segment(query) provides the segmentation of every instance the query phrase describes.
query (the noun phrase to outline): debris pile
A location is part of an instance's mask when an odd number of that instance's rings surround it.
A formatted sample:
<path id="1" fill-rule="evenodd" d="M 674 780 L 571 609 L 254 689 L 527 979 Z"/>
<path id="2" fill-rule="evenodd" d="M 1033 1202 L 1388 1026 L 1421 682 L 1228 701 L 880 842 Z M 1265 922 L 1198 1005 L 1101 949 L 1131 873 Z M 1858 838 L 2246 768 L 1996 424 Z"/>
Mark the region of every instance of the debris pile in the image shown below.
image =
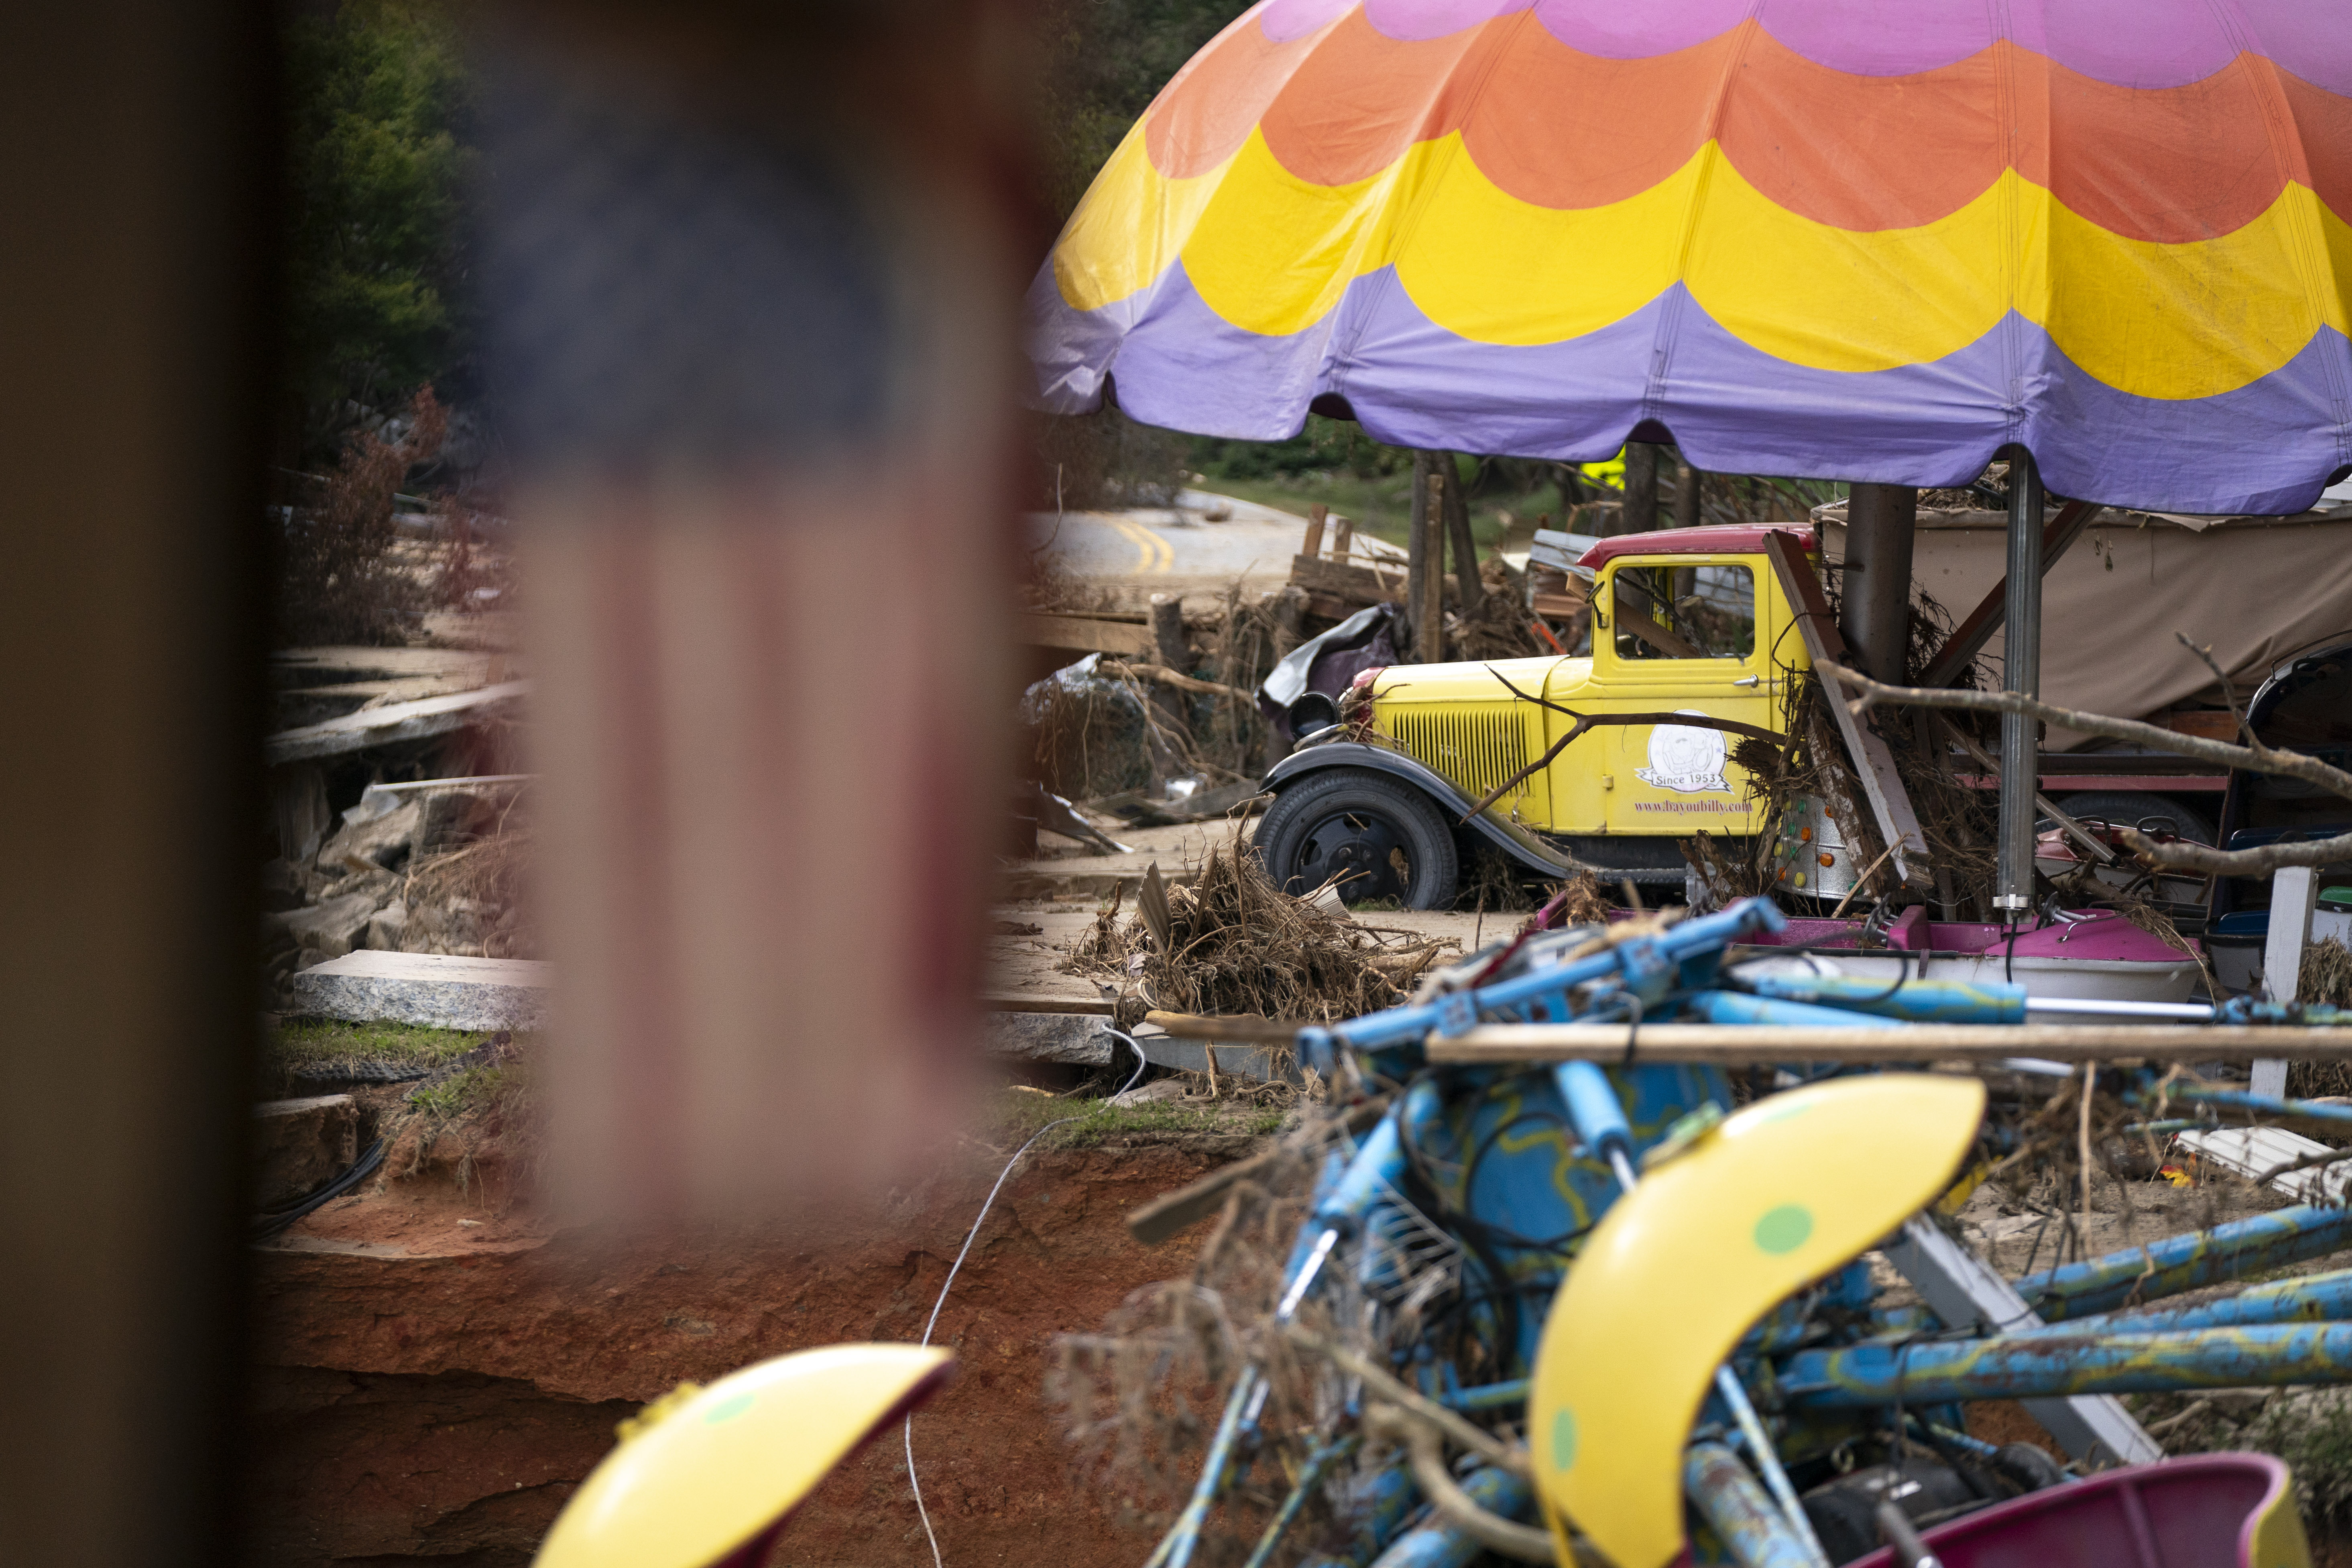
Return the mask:
<path id="1" fill-rule="evenodd" d="M 1171 889 L 1148 879 L 1137 912 L 1121 921 L 1117 894 L 1075 946 L 1066 971 L 1111 980 L 1151 1009 L 1317 1022 L 1343 1019 L 1391 1005 L 1410 994 L 1422 974 L 1455 944 L 1360 923 L 1329 904 L 1278 891 L 1238 839 L 1212 852 L 1193 883 Z"/>
<path id="2" fill-rule="evenodd" d="M 1154 1531 L 1167 1528 L 1192 1489 L 1229 1383 L 1242 1366 L 1254 1362 L 1275 1372 L 1275 1393 L 1264 1423 L 1281 1458 L 1278 1473 L 1301 1474 L 1312 1455 L 1318 1399 L 1344 1400 L 1344 1389 L 1318 1387 L 1286 1339 L 1271 1331 L 1286 1259 L 1308 1205 L 1315 1173 L 1339 1135 L 1343 1117 L 1307 1104 L 1297 1125 L 1250 1163 L 1247 1177 L 1234 1182 L 1189 1276 L 1138 1289 L 1111 1315 L 1099 1333 L 1059 1336 L 1046 1387 L 1086 1481 L 1121 1500 Z M 1249 1488 L 1229 1500 L 1215 1538 L 1202 1540 L 1202 1563 L 1239 1563 L 1239 1542 L 1256 1541 L 1278 1500 Z M 1343 1504 L 1335 1488 L 1310 1495 L 1293 1539 L 1323 1539 Z M 1328 1334 L 1334 1321 L 1357 1321 L 1318 1301 L 1309 1308 L 1309 1321 Z"/>
<path id="3" fill-rule="evenodd" d="M 530 838 L 517 812 L 519 778 L 502 776 L 371 786 L 335 833 L 309 858 L 273 858 L 262 867 L 264 975 L 272 993 L 292 973 L 360 949 L 499 958 L 535 956 L 520 886 Z"/>

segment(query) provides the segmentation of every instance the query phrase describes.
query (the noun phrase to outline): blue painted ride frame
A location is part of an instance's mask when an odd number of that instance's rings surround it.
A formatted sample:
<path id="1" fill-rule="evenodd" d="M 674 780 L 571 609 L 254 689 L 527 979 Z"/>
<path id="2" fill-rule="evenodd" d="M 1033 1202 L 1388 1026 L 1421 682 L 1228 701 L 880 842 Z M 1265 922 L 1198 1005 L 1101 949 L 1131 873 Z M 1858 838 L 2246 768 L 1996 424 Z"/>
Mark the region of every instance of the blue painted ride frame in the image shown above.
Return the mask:
<path id="1" fill-rule="evenodd" d="M 1454 1408 L 1478 1413 L 1522 1403 L 1546 1306 L 1583 1236 L 1620 1194 L 1616 1176 L 1581 1132 L 1598 1113 L 1563 1099 L 1561 1076 L 1538 1067 L 1423 1070 L 1423 1040 L 1494 1021 L 1684 1017 L 1838 1028 L 1908 1022 L 2017 1023 L 2025 1014 L 2021 986 L 1858 980 L 1844 976 L 1759 975 L 1726 983 L 1718 973 L 1726 946 L 1784 923 L 1768 901 L 1750 900 L 1572 959 L 1544 961 L 1504 979 L 1298 1036 L 1301 1058 L 1328 1074 L 1351 1051 L 1372 1071 L 1413 1084 L 1349 1159 L 1329 1162 L 1291 1258 L 1287 1278 L 1298 1284 L 1339 1244 L 1367 1247 L 1403 1220 L 1406 1195 L 1462 1245 L 1459 1290 L 1400 1357 L 1400 1372 Z M 1876 1310 L 1859 1263 L 1777 1307 L 1744 1340 L 1732 1363 L 1788 1445 L 1819 1453 L 1823 1433 L 1884 1428 L 1892 1413 L 1990 1398 L 2352 1380 L 2352 1271 L 2278 1282 L 2186 1309 L 2148 1307 L 2166 1296 L 2352 1246 L 2352 1211 L 2300 1207 L 2032 1275 L 2015 1283 L 2045 1324 L 1988 1337 L 1918 1339 L 1916 1313 Z M 1736 1560 L 1761 1568 L 1808 1562 L 1806 1548 L 1742 1462 L 1714 1438 L 1730 1424 L 1713 1399 L 1696 1425 L 1686 1484 L 1709 1529 L 1694 1541 L 1703 1561 L 1727 1542 Z M 1318 1568 L 1467 1563 L 1475 1542 L 1438 1517 L 1412 1521 L 1417 1490 L 1401 1462 L 1356 1479 L 1342 1516 L 1356 1521 L 1353 1546 Z M 1700 1107 L 1732 1103 L 1723 1074 L 1713 1067 L 1637 1065 L 1605 1074 L 1636 1159 Z M 1182 1563 L 1230 1469 L 1228 1458 L 1253 1439 L 1255 1370 L 1243 1372 L 1193 1500 L 1154 1561 Z M 2131 1092 L 2200 1109 L 2352 1122 L 2352 1109 L 2261 1099 L 2141 1074 Z M 1333 1443 L 1312 1458 L 1252 1561 L 1265 1563 L 1307 1493 L 1341 1456 Z M 1499 1513 L 1525 1506 L 1524 1486 L 1491 1468 L 1472 1478 Z M 2227 1022 L 2342 1021 L 2311 1009 L 2239 1006 Z M 1944 1447 L 1985 1457 L 1988 1447 L 1938 1426 Z"/>

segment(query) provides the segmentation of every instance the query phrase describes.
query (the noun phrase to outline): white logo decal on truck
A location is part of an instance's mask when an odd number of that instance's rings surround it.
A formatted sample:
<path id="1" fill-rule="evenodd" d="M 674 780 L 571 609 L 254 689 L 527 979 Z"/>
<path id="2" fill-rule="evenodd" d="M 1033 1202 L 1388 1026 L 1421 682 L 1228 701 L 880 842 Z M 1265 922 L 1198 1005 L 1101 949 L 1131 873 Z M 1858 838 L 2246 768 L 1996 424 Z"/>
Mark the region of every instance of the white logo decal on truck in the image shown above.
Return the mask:
<path id="1" fill-rule="evenodd" d="M 1635 777 L 1653 786 L 1683 794 L 1731 793 L 1722 773 L 1728 753 L 1723 732 L 1710 729 L 1660 724 L 1653 729 L 1648 743 L 1649 767 L 1635 770 Z M 1704 716 L 1703 710 L 1683 709 L 1675 711 Z"/>

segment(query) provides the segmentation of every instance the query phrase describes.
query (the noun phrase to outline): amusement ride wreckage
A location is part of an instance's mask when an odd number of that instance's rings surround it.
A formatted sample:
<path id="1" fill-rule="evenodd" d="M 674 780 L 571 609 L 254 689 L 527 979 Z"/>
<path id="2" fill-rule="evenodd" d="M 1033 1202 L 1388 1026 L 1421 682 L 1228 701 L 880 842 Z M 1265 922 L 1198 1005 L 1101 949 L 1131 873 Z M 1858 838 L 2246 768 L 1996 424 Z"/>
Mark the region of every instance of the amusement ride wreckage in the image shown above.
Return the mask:
<path id="1" fill-rule="evenodd" d="M 1194 1486 L 1146 1568 L 1189 1568 L 1255 1464 L 1288 1483 L 1245 1568 L 1460 1568 L 1479 1557 L 1653 1568 L 1682 1561 L 1768 1568 L 2046 1562 L 2308 1568 L 2288 1469 L 2258 1452 L 2165 1458 L 2115 1394 L 2352 1381 L 2352 1270 L 2285 1279 L 2187 1307 L 2164 1299 L 2352 1247 L 2352 1210 L 2301 1205 L 2005 1280 L 1937 1226 L 2017 1137 L 1986 1117 L 1987 1088 L 1973 1075 L 1787 1063 L 1741 1108 L 1722 1067 L 1641 1059 L 1642 1024 L 1681 1020 L 1818 1029 L 2021 1022 L 2022 986 L 1811 973 L 1748 945 L 1786 920 L 1769 900 L 1746 900 L 1718 913 L 1520 933 L 1438 974 L 1414 1002 L 1297 1036 L 1301 1060 L 1378 1117 L 1329 1118 L 1314 1186 L 1267 1322 L 1231 1378 Z M 944 1380 L 945 1352 L 906 1346 L 840 1346 L 764 1363 L 662 1408 L 584 1484 L 541 1552 L 546 1568 L 752 1563 L 825 1469 Z M 2149 1135 L 2210 1124 L 2225 1111 L 2352 1123 L 2352 1107 L 2262 1098 L 2133 1067 L 2105 1070 Z M 1431 1045 L 1491 1024 L 1621 1023 L 1620 1062 L 1432 1061 Z M 2082 1464 L 2076 1477 L 2039 1448 L 1969 1436 L 1963 1402 L 2018 1398 Z M 2237 999 L 2214 1011 L 2219 1024 L 2343 1026 L 2352 1012 Z M 1925 1304 L 1884 1304 L 1861 1254 L 1878 1247 Z M 783 1458 L 745 1459 L 762 1421 L 798 1434 Z M 1289 1535 L 1318 1498 L 1332 1513 L 1318 1551 Z M 2017 1058 L 2003 1070 L 2073 1077 L 2071 1068 Z"/>

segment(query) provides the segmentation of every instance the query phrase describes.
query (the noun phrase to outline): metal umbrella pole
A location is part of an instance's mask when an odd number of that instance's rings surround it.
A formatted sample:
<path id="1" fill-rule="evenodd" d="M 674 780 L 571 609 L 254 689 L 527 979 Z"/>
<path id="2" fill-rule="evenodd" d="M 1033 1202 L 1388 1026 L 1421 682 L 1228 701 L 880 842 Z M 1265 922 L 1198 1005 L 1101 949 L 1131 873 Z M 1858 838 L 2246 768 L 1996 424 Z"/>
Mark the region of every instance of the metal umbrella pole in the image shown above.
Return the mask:
<path id="1" fill-rule="evenodd" d="M 2033 458 L 2021 447 L 2009 447 L 2008 574 L 2004 616 L 2004 685 L 2011 690 L 2038 697 L 2042 582 L 2043 492 Z M 1994 905 L 2005 923 L 2021 920 L 2033 906 L 2035 794 L 2038 783 L 2038 742 L 2033 721 L 2019 713 L 2003 713 L 2000 723 L 1998 877 Z"/>

